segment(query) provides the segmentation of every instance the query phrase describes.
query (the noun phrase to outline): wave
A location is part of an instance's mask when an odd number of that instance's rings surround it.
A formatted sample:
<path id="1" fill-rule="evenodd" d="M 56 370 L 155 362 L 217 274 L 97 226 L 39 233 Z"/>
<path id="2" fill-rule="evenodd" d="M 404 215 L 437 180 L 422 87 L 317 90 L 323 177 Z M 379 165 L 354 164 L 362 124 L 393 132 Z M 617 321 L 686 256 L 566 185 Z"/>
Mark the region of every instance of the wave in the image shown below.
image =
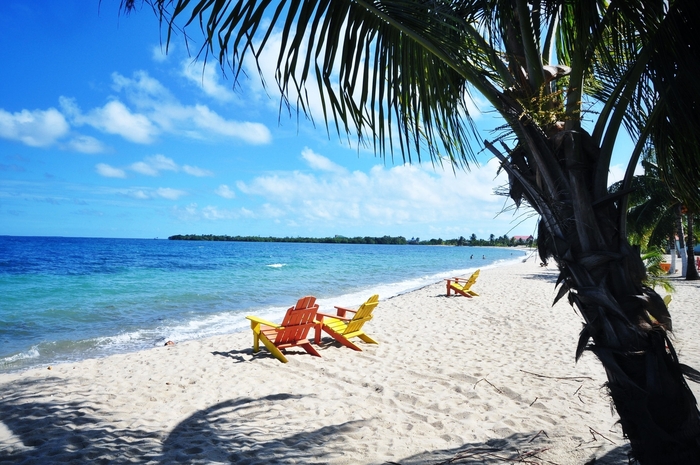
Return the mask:
<path id="1" fill-rule="evenodd" d="M 6 357 L 0 358 L 0 367 L 9 368 L 15 365 L 19 362 L 27 362 L 25 361 L 36 359 L 40 357 L 40 353 L 37 346 L 32 346 L 29 350 L 22 352 Z"/>
<path id="2" fill-rule="evenodd" d="M 271 264 L 265 266 L 272 268 L 281 268 L 288 265 L 282 263 L 274 263 L 276 264 Z"/>

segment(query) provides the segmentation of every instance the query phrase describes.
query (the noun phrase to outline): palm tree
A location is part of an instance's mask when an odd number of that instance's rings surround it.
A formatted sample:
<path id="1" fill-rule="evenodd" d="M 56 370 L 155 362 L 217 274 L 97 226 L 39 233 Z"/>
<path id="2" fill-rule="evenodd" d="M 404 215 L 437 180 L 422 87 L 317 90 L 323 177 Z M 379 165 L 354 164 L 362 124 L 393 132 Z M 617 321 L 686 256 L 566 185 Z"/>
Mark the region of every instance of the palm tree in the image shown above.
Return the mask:
<path id="1" fill-rule="evenodd" d="M 672 250 L 675 249 L 675 240 L 677 220 L 680 216 L 680 210 L 681 202 L 673 196 L 669 188 L 660 178 L 658 166 L 653 163 L 653 154 L 645 154 L 645 159 L 642 163 L 644 174 L 634 177 L 631 183 L 633 191 L 629 194 L 627 218 L 628 222 L 628 237 L 631 243 L 638 245 L 644 250 L 653 247 L 664 247 L 668 242 Z M 623 188 L 623 181 L 612 184 L 609 188 L 609 192 L 614 195 Z"/>
<path id="2" fill-rule="evenodd" d="M 509 178 L 510 195 L 516 205 L 527 204 L 539 214 L 538 247 L 542 260 L 554 259 L 560 271 L 558 299 L 566 295 L 585 320 L 576 355 L 592 350 L 606 369 L 609 390 L 636 459 L 645 464 L 696 463 L 700 454 L 700 415 L 667 332 L 673 327 L 662 298 L 643 284 L 645 269 L 639 254 L 626 240 L 627 196 L 635 166 L 646 140 L 651 138 L 663 174 L 673 176 L 685 199 L 699 199 L 696 179 L 700 179 L 700 131 L 699 65 L 700 2 L 689 0 L 289 0 L 277 1 L 143 0 L 154 7 L 167 31 L 167 41 L 183 27 L 200 27 L 206 39 L 199 56 L 216 58 L 222 66 L 231 66 L 236 80 L 247 56 L 257 59 L 275 31 L 282 31 L 276 77 L 283 103 L 303 113 L 309 113 L 308 86 L 318 86 L 327 129 L 356 138 L 382 156 L 400 151 L 406 161 L 424 158 L 462 168 L 475 160 L 471 144 L 476 140 L 500 160 Z M 476 91 L 504 118 L 504 131 L 491 140 L 480 140 L 471 121 L 466 100 Z M 638 142 L 631 154 L 623 188 L 612 196 L 606 191 L 614 144 L 625 127 Z M 135 0 L 121 0 L 126 12 L 135 9 Z"/>
<path id="3" fill-rule="evenodd" d="M 687 248 L 687 252 L 686 275 L 685 274 L 687 280 L 700 280 L 700 276 L 695 264 L 694 245 L 694 213 L 686 210 L 687 216 L 687 230 L 688 232 L 686 244 Z"/>

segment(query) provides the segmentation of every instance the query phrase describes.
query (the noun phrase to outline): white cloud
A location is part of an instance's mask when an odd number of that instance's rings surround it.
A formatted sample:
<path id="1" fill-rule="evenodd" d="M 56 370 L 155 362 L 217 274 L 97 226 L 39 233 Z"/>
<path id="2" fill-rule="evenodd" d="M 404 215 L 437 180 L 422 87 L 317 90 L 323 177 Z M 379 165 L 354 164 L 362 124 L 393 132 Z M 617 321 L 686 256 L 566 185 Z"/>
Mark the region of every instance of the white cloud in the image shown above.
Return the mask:
<path id="1" fill-rule="evenodd" d="M 206 66 L 202 63 L 187 59 L 182 62 L 182 75 L 189 81 L 193 83 L 200 88 L 207 95 L 221 102 L 231 102 L 236 100 L 236 96 L 231 88 L 220 84 L 219 80 L 222 75 L 221 68 L 209 62 Z"/>
<path id="2" fill-rule="evenodd" d="M 215 135 L 236 139 L 252 144 L 268 144 L 271 140 L 271 134 L 268 128 L 260 123 L 230 120 L 223 117 L 210 109 L 205 105 L 183 105 L 158 81 L 150 77 L 145 71 L 134 73 L 134 78 L 128 78 L 117 73 L 113 73 L 114 89 L 125 93 L 130 102 L 137 106 L 141 115 L 147 116 L 150 123 L 161 132 L 173 133 L 196 139 L 202 139 Z"/>
<path id="3" fill-rule="evenodd" d="M 190 175 L 197 177 L 203 177 L 212 176 L 215 174 L 209 170 L 204 169 L 194 166 L 187 165 L 183 165 L 181 170 Z"/>
<path id="4" fill-rule="evenodd" d="M 54 108 L 50 108 L 47 110 L 33 110 L 35 111 L 24 110 L 14 113 L 10 113 L 0 109 L 0 137 L 21 142 L 29 146 L 36 147 L 47 147 L 53 145 L 59 139 L 67 134 L 70 128 L 68 123 L 62 114 Z"/>
<path id="5" fill-rule="evenodd" d="M 208 206 L 203 208 L 201 212 L 204 219 L 211 220 L 233 219 L 238 216 L 236 212 L 231 210 L 220 209 L 214 206 Z"/>
<path id="6" fill-rule="evenodd" d="M 188 194 L 186 192 L 181 190 L 169 188 L 158 188 L 156 191 L 156 195 L 163 198 L 171 200 L 176 200 L 181 197 Z"/>
<path id="7" fill-rule="evenodd" d="M 159 176 L 159 171 L 147 163 L 142 161 L 131 164 L 129 168 L 134 171 L 141 174 L 148 176 Z"/>
<path id="8" fill-rule="evenodd" d="M 113 99 L 102 107 L 95 108 L 86 113 L 82 111 L 73 99 L 61 96 L 59 101 L 64 113 L 70 118 L 72 123 L 79 126 L 86 124 L 106 133 L 118 135 L 132 142 L 144 144 L 151 143 L 159 131 L 149 118 L 143 114 L 133 112 L 121 102 Z"/>
<path id="9" fill-rule="evenodd" d="M 107 103 L 104 107 L 91 110 L 81 121 L 107 133 L 118 135 L 132 142 L 144 144 L 149 144 L 154 140 L 158 130 L 147 116 L 143 114 L 134 113 L 122 103 L 116 100 Z"/>
<path id="10" fill-rule="evenodd" d="M 89 136 L 78 136 L 71 139 L 66 146 L 70 149 L 78 152 L 91 154 L 104 152 L 104 147 L 102 143 L 98 140 L 93 137 Z"/>
<path id="11" fill-rule="evenodd" d="M 302 157 L 309 165 L 312 169 L 330 172 L 341 173 L 347 173 L 347 170 L 343 167 L 336 164 L 326 157 L 325 157 L 314 152 L 306 146 L 302 151 Z"/>
<path id="12" fill-rule="evenodd" d="M 170 188 L 158 188 L 154 189 L 150 188 L 128 188 L 126 189 L 119 189 L 114 191 L 116 193 L 140 200 L 147 200 L 160 198 L 170 200 L 176 200 L 188 194 L 186 191 Z"/>
<path id="13" fill-rule="evenodd" d="M 435 171 L 429 166 L 405 165 L 388 168 L 379 165 L 366 172 L 349 172 L 321 155 L 305 150 L 302 156 L 317 170 L 312 173 L 297 171 L 276 173 L 255 178 L 249 182 L 237 182 L 238 189 L 249 196 L 260 198 L 261 204 L 253 215 L 258 219 L 292 221 L 327 229 L 329 225 L 340 230 L 357 227 L 367 223 L 380 226 L 407 228 L 411 225 L 421 225 L 425 228 L 435 225 L 443 230 L 475 231 L 479 225 L 492 220 L 503 209 L 505 198 L 493 194 L 494 188 L 508 181 L 504 178 L 495 179 L 498 163 L 495 159 L 467 173 L 460 171 L 455 175 L 450 169 Z M 509 222 L 506 213 L 498 221 Z"/>
<path id="14" fill-rule="evenodd" d="M 130 169 L 144 175 L 151 176 L 158 176 L 161 171 L 178 171 L 179 169 L 178 165 L 171 159 L 160 154 L 154 156 L 146 157 L 144 161 L 136 162 L 130 165 Z"/>
<path id="15" fill-rule="evenodd" d="M 160 44 L 152 46 L 151 51 L 151 58 L 158 63 L 162 63 L 166 61 L 168 57 L 168 53 L 172 53 L 174 46 L 172 43 L 167 46 L 169 47 L 166 54 L 166 47 Z"/>
<path id="16" fill-rule="evenodd" d="M 192 203 L 184 207 L 174 206 L 172 209 L 173 214 L 179 219 L 183 221 L 195 221 L 201 218 L 200 217 L 196 203 Z"/>
<path id="17" fill-rule="evenodd" d="M 61 109 L 71 123 L 77 126 L 89 125 L 105 133 L 117 135 L 129 141 L 140 144 L 150 144 L 160 135 L 166 133 L 202 140 L 217 136 L 239 140 L 253 145 L 266 144 L 271 141 L 271 133 L 265 125 L 260 123 L 227 119 L 203 104 L 184 105 L 163 85 L 144 71 L 136 71 L 130 79 L 118 73 L 112 73 L 112 88 L 121 96 L 115 96 L 103 106 L 86 111 L 81 110 L 74 99 L 63 96 L 59 98 Z M 27 139 L 25 143 L 44 146 L 68 132 L 69 126 L 62 114 L 53 108 L 44 112 L 36 112 L 34 119 L 41 118 L 52 125 L 55 134 L 47 140 L 45 132 L 44 139 Z M 221 101 L 228 101 L 234 94 L 218 83 L 217 67 L 207 66 L 201 80 L 203 91 Z M 12 115 L 0 110 L 0 137 L 19 138 L 16 120 L 18 115 L 25 119 L 30 113 L 25 110 L 20 114 Z M 97 149 L 95 144 L 82 147 L 88 150 Z M 195 78 L 191 71 L 188 79 Z M 33 133 L 42 134 L 34 128 Z"/>
<path id="18" fill-rule="evenodd" d="M 96 164 L 96 170 L 98 174 L 104 177 L 119 178 L 125 178 L 126 174 L 124 170 L 110 166 L 110 165 L 102 163 Z"/>
<path id="19" fill-rule="evenodd" d="M 184 207 L 176 206 L 172 208 L 173 215 L 182 221 L 193 222 L 204 220 L 214 221 L 219 220 L 227 220 L 239 218 L 245 215 L 243 211 L 221 209 L 215 206 L 207 206 L 200 209 L 196 203 L 192 203 Z"/>
<path id="20" fill-rule="evenodd" d="M 127 193 L 132 197 L 138 199 L 149 199 L 151 196 L 143 190 L 132 190 Z"/>
<path id="21" fill-rule="evenodd" d="M 219 115 L 203 105 L 196 105 L 190 115 L 192 120 L 199 128 L 221 135 L 236 138 L 255 145 L 265 144 L 271 142 L 271 134 L 269 130 L 265 125 L 258 123 L 230 121 L 223 118 Z"/>
<path id="22" fill-rule="evenodd" d="M 156 79 L 152 78 L 146 71 L 137 71 L 133 73 L 133 79 L 124 76 L 116 72 L 112 73 L 113 89 L 116 91 L 125 93 L 129 101 L 140 107 L 145 108 L 151 107 L 157 103 L 177 101 L 171 92 Z"/>
<path id="23" fill-rule="evenodd" d="M 215 191 L 216 194 L 222 197 L 227 199 L 231 199 L 235 198 L 235 192 L 229 188 L 230 187 L 222 183 Z"/>
<path id="24" fill-rule="evenodd" d="M 145 157 L 144 160 L 132 163 L 126 169 L 130 170 L 143 175 L 155 177 L 160 175 L 162 171 L 170 171 L 177 172 L 182 171 L 189 175 L 198 177 L 213 176 L 211 171 L 197 167 L 188 165 L 179 166 L 174 160 L 161 154 L 155 154 L 157 155 Z M 124 173 L 123 169 L 119 170 Z M 107 167 L 108 165 L 101 164 Z"/>

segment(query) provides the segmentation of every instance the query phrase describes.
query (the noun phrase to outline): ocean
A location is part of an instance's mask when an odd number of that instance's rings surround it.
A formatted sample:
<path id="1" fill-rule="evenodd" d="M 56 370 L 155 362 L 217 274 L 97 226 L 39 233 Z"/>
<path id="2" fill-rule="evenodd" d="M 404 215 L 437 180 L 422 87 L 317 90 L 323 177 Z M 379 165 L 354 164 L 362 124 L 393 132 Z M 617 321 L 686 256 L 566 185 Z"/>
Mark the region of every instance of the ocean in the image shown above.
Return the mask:
<path id="1" fill-rule="evenodd" d="M 331 310 L 334 305 L 357 305 L 376 292 L 383 299 L 425 286 L 448 277 L 468 274 L 478 268 L 501 266 L 512 261 L 521 261 L 528 252 L 512 248 L 249 242 L 219 242 L 130 239 L 0 236 L 0 373 L 141 350 L 162 345 L 169 340 L 179 342 L 246 330 L 250 327 L 244 316 L 252 314 L 275 321 L 280 320 L 285 310 L 305 295 L 315 295 L 322 309 Z"/>

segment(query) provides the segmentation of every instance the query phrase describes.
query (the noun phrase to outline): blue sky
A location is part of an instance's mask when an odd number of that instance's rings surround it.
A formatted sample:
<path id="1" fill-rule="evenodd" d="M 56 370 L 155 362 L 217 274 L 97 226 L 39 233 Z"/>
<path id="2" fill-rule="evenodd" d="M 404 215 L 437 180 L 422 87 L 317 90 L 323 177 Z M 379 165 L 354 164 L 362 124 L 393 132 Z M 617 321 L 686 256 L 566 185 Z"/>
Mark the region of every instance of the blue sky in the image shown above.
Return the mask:
<path id="1" fill-rule="evenodd" d="M 468 172 L 437 168 L 430 164 L 403 165 L 400 152 L 385 161 L 368 151 L 351 147 L 317 120 L 317 128 L 307 121 L 279 113 L 279 100 L 272 90 L 265 91 L 257 79 L 244 80 L 236 92 L 216 64 L 204 68 L 189 55 L 181 38 L 175 38 L 167 56 L 163 52 L 158 22 L 150 10 L 124 17 L 118 14 L 119 0 L 72 1 L 4 0 L 0 3 L 0 156 L 0 235 L 163 238 L 177 233 L 282 236 L 397 236 L 446 239 L 475 234 L 479 237 L 534 234 L 535 218 L 523 218 L 527 211 L 501 213 L 507 200 L 493 194 L 493 188 L 506 182 L 504 174 L 496 178 L 497 163 L 482 153 L 479 166 Z M 485 116 L 477 116 L 477 123 L 487 138 L 487 129 L 500 124 Z M 193 50 L 197 51 L 197 31 L 191 30 Z M 263 63 L 264 69 L 272 69 L 272 58 Z"/>

